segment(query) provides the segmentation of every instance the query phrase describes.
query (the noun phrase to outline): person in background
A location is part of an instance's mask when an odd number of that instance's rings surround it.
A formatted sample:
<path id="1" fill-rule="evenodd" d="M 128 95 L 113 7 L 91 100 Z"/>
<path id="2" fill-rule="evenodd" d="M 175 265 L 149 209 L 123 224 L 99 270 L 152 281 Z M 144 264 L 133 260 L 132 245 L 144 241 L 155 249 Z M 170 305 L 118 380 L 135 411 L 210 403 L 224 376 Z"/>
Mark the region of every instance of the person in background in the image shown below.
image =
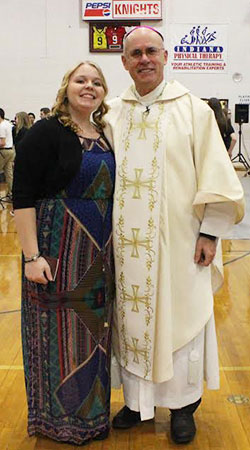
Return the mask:
<path id="1" fill-rule="evenodd" d="M 231 160 L 233 150 L 237 141 L 236 135 L 233 127 L 232 126 L 230 118 L 228 117 L 226 112 L 223 110 L 220 102 L 218 98 L 213 97 L 209 99 L 208 104 L 210 107 L 214 112 L 216 120 L 220 130 L 221 135 L 229 155 Z"/>
<path id="2" fill-rule="evenodd" d="M 117 166 L 114 201 L 113 230 L 116 282 L 116 298 L 114 324 L 114 350 L 120 363 L 125 405 L 113 419 L 113 427 L 119 429 L 131 428 L 142 421 L 154 418 L 155 407 L 168 407 L 171 412 L 171 437 L 177 444 L 188 443 L 194 438 L 196 430 L 193 414 L 201 402 L 204 375 L 209 389 L 219 389 L 219 370 L 213 308 L 213 289 L 218 288 L 222 281 L 222 261 L 216 253 L 217 238 L 235 222 L 241 220 L 244 211 L 243 192 L 240 182 L 226 153 L 213 113 L 206 103 L 190 93 L 188 89 L 175 81 L 165 82 L 164 69 L 168 56 L 164 46 L 163 36 L 156 30 L 146 26 L 133 28 L 125 37 L 122 61 L 134 82 L 121 96 L 110 101 L 110 110 L 107 115 L 108 124 L 107 133 L 113 140 Z"/>
<path id="3" fill-rule="evenodd" d="M 28 114 L 30 121 L 31 127 L 35 122 L 35 114 L 33 112 L 29 112 Z"/>
<path id="4" fill-rule="evenodd" d="M 225 115 L 227 119 L 231 122 L 231 114 L 232 116 L 231 111 L 232 110 L 228 109 L 224 104 L 223 108 L 222 108 Z"/>
<path id="5" fill-rule="evenodd" d="M 49 118 L 51 110 L 50 112 L 50 109 L 48 107 L 44 107 L 40 109 L 40 117 L 41 119 L 48 118 Z"/>
<path id="6" fill-rule="evenodd" d="M 18 145 L 25 135 L 31 126 L 29 115 L 26 112 L 23 111 L 16 113 L 15 119 L 16 127 L 15 125 L 14 140 L 15 149 L 17 152 L 17 149 Z"/>
<path id="7" fill-rule="evenodd" d="M 65 74 L 50 117 L 35 123 L 19 144 L 15 164 L 13 198 L 16 225 L 23 252 L 22 317 L 22 339 L 28 407 L 28 435 L 42 434 L 58 441 L 81 445 L 92 440 L 106 439 L 109 432 L 110 394 L 110 349 L 112 310 L 114 291 L 114 271 L 112 253 L 112 208 L 115 164 L 113 152 L 102 131 L 105 124 L 104 117 L 108 109 L 105 101 L 107 86 L 101 69 L 93 62 L 82 62 Z"/>
<path id="8" fill-rule="evenodd" d="M 6 197 L 11 199 L 12 195 L 13 171 L 13 163 L 15 155 L 13 144 L 12 128 L 13 126 L 10 121 L 5 119 L 5 114 L 4 110 L 0 107 L 0 172 L 3 171 L 7 185 Z"/>
<path id="9" fill-rule="evenodd" d="M 233 131 L 230 136 L 231 140 L 230 147 L 228 151 L 231 160 L 232 158 L 232 153 L 237 141 L 237 137 L 234 129 L 231 122 L 231 110 L 224 106 L 223 109 L 223 113 L 224 113 L 228 123 L 228 128 L 232 130 L 230 131 Z"/>

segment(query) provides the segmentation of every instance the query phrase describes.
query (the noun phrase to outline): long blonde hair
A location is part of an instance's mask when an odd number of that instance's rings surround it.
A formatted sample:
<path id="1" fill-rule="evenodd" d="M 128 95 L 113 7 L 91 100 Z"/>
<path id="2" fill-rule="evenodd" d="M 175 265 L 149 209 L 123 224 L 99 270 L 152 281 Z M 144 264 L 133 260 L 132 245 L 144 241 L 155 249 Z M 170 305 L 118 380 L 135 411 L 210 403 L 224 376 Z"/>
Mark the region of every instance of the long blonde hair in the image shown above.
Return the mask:
<path id="1" fill-rule="evenodd" d="M 63 124 L 63 125 L 69 127 L 73 131 L 77 133 L 80 131 L 79 127 L 72 119 L 68 107 L 67 90 L 69 83 L 70 78 L 78 68 L 82 65 L 90 65 L 96 69 L 101 80 L 104 90 L 105 94 L 105 98 L 108 92 L 107 84 L 102 71 L 98 65 L 92 62 L 88 61 L 84 61 L 79 63 L 71 69 L 64 75 L 61 86 L 57 94 L 56 101 L 52 108 L 52 116 L 58 117 Z M 105 125 L 103 117 L 107 112 L 109 108 L 105 101 L 103 100 L 97 110 L 93 112 L 92 116 L 94 124 L 96 125 L 98 129 L 102 129 Z"/>
<path id="2" fill-rule="evenodd" d="M 16 135 L 20 130 L 21 128 L 25 128 L 29 129 L 31 126 L 30 120 L 28 115 L 26 112 L 23 111 L 16 113 L 16 115 L 15 115 L 18 120 L 17 119 L 16 131 Z"/>

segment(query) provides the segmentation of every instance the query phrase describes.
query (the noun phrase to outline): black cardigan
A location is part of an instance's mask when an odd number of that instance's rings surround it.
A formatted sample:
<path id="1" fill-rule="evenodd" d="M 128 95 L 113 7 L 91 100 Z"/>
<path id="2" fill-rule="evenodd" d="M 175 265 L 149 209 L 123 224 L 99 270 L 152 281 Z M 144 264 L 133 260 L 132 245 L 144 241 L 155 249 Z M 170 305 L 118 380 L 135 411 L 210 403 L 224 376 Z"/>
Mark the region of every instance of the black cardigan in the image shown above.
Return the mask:
<path id="1" fill-rule="evenodd" d="M 49 119 L 44 119 L 39 121 L 31 127 L 19 144 L 14 167 L 13 196 L 13 205 L 14 209 L 34 207 L 36 200 L 51 197 L 67 186 L 70 181 L 78 171 L 81 163 L 82 153 L 82 147 L 79 139 L 74 132 L 60 123 L 57 118 L 53 117 Z"/>

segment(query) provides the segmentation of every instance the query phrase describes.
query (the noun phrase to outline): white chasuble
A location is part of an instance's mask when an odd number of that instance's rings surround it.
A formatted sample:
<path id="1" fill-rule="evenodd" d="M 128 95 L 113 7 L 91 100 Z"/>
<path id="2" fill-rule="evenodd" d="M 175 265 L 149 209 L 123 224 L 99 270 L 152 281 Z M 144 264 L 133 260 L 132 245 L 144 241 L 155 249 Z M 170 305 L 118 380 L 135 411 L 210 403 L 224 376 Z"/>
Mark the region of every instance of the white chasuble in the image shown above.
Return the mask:
<path id="1" fill-rule="evenodd" d="M 110 102 L 111 108 L 107 115 L 108 124 L 107 135 L 113 143 L 116 160 L 116 182 L 114 198 L 113 223 L 114 250 L 117 287 L 114 326 L 114 349 L 121 366 L 131 373 L 147 380 L 159 383 L 169 380 L 173 375 L 173 353 L 192 340 L 207 323 L 213 312 L 213 296 L 211 278 L 217 278 L 219 273 L 216 267 L 202 267 L 194 263 L 194 252 L 206 203 L 230 202 L 234 205 L 236 220 L 240 220 L 243 214 L 243 192 L 220 135 L 212 110 L 201 100 L 193 96 L 179 83 L 173 82 L 166 85 L 159 95 L 156 91 L 154 100 L 147 109 L 140 102 L 133 88 L 128 89 L 121 97 Z"/>
<path id="2" fill-rule="evenodd" d="M 124 123 L 124 131 L 121 149 L 117 155 L 116 164 L 117 169 L 116 190 L 116 198 L 114 232 L 115 257 L 117 262 L 116 270 L 118 309 L 120 337 L 120 349 L 122 361 L 122 365 L 141 377 L 152 380 L 153 374 L 154 342 L 158 283 L 160 210 L 164 145 L 162 123 L 166 124 L 167 112 L 167 105 L 159 103 L 152 106 L 149 114 L 145 112 L 145 106 L 132 104 L 128 109 Z M 168 327 L 167 318 L 164 324 Z M 171 338 L 171 329 L 168 334 Z M 166 270 L 166 276 L 170 271 Z"/>

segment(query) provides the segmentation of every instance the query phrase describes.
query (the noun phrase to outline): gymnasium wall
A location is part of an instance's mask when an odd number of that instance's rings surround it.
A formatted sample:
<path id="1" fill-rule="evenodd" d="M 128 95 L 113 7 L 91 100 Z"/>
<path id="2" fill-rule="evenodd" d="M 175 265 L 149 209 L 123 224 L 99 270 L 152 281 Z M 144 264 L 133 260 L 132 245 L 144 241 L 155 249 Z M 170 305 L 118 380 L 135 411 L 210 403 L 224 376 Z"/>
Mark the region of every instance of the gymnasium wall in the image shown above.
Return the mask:
<path id="1" fill-rule="evenodd" d="M 21 110 L 33 111 L 38 118 L 40 107 L 52 105 L 63 75 L 74 64 L 85 59 L 91 59 L 101 66 L 107 79 L 111 97 L 118 95 L 130 82 L 129 76 L 123 69 L 119 53 L 89 53 L 89 24 L 81 21 L 81 4 L 79 0 L 0 0 L 0 105 L 6 112 L 7 118 L 14 118 L 15 113 Z M 229 106 L 233 113 L 232 118 L 234 123 L 234 104 L 244 101 L 250 102 L 250 0 L 203 0 L 191 0 L 187 2 L 180 0 L 163 0 L 163 21 L 142 23 L 156 26 L 164 35 L 167 47 L 170 46 L 170 25 L 179 23 L 194 24 L 198 23 L 227 24 L 228 66 L 227 73 L 172 73 L 169 64 L 166 68 L 166 76 L 168 80 L 173 77 L 186 86 L 197 96 L 208 98 L 212 96 L 229 99 Z M 244 144 L 250 155 L 250 125 L 243 125 L 243 136 Z M 234 81 L 233 76 L 237 72 L 243 76 L 240 82 Z M 235 125 L 236 133 L 239 125 Z"/>

